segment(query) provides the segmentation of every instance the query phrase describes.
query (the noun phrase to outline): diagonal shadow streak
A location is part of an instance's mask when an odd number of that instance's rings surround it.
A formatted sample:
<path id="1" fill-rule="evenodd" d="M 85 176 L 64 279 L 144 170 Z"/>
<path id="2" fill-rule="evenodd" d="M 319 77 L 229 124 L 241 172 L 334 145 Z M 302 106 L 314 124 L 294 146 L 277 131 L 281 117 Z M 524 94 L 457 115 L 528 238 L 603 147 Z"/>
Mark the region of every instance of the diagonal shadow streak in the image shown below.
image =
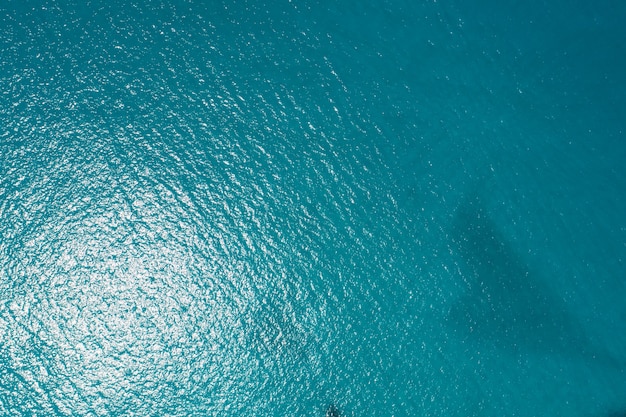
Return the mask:
<path id="1" fill-rule="evenodd" d="M 517 254 L 490 218 L 479 197 L 475 195 L 465 200 L 458 208 L 451 232 L 451 236 L 457 250 L 463 260 L 467 287 L 465 294 L 453 305 L 446 320 L 464 337 L 491 344 L 501 349 L 506 349 L 516 354 L 537 353 L 574 355 L 588 361 L 601 362 L 611 366 L 616 366 L 615 360 L 592 343 L 585 335 L 580 324 L 569 311 L 566 303 L 542 281 L 543 277 L 530 269 Z"/>

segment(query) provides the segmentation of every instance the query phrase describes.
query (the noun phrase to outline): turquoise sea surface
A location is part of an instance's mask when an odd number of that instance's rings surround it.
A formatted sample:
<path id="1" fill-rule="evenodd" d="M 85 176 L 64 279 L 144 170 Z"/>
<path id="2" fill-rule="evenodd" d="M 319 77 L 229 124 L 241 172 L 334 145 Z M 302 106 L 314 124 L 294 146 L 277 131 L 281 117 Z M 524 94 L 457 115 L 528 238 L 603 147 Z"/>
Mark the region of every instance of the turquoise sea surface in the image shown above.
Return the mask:
<path id="1" fill-rule="evenodd" d="M 626 416 L 626 2 L 622 1 L 266 0 L 4 0 L 0 2 L 0 416 L 325 416 L 524 416 L 619 417 Z"/>

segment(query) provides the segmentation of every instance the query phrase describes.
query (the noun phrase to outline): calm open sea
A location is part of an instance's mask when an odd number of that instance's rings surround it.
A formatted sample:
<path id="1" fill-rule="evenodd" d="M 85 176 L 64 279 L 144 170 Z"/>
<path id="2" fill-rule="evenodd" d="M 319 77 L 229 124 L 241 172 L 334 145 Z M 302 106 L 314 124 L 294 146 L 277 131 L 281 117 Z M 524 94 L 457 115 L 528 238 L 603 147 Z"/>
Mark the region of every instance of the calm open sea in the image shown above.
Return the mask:
<path id="1" fill-rule="evenodd" d="M 105 0 L 5 0 L 0 3 L 0 416 L 305 416 L 341 415 L 346 417 L 385 416 L 524 416 L 617 417 L 626 413 L 626 1 L 585 1 L 249 0 L 171 1 Z"/>

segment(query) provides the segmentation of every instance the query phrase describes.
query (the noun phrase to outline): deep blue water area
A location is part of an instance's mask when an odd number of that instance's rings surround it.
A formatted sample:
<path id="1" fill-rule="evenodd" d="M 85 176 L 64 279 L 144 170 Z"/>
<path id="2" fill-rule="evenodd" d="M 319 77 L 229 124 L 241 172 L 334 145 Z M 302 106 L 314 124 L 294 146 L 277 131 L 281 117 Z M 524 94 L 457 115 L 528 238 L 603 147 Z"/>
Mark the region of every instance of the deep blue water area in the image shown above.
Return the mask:
<path id="1" fill-rule="evenodd" d="M 316 1 L 312 0 L 240 1 L 3 0 L 0 4 L 0 416 L 523 416 L 614 417 L 626 414 L 626 3 L 618 1 Z"/>

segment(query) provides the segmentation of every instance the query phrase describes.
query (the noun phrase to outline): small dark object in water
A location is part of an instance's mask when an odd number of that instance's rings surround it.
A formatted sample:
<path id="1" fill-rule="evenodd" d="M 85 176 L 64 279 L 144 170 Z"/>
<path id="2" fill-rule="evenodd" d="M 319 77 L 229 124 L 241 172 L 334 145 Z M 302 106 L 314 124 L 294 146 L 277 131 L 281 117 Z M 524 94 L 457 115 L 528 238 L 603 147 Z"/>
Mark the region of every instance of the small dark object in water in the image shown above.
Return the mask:
<path id="1" fill-rule="evenodd" d="M 335 405 L 331 404 L 327 409 L 325 417 L 340 417 L 340 415 L 339 411 Z"/>

